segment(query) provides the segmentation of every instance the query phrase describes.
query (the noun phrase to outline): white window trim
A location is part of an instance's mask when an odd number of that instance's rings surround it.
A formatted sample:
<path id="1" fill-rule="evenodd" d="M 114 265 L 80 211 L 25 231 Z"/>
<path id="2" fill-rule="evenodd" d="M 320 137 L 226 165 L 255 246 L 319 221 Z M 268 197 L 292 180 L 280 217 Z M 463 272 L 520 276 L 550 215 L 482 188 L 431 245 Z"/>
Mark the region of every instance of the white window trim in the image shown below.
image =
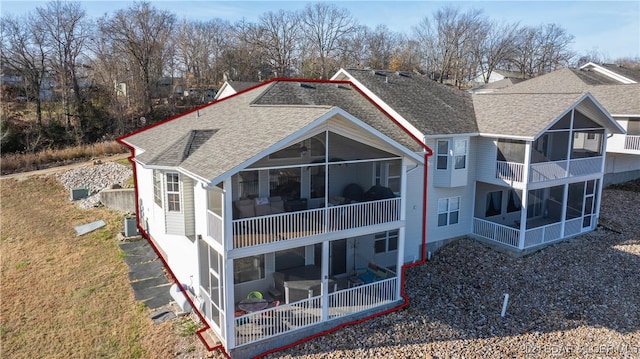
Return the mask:
<path id="1" fill-rule="evenodd" d="M 397 230 L 391 230 L 393 231 L 388 231 L 375 234 L 374 237 L 374 253 L 377 254 L 381 254 L 386 253 L 395 252 L 397 251 L 397 241 L 396 243 L 396 249 L 389 249 L 390 240 L 395 238 L 397 240 L 395 241 L 399 240 L 399 231 Z M 380 252 L 376 252 L 375 249 L 375 243 L 379 241 L 384 241 L 385 243 L 385 250 Z"/>
<path id="2" fill-rule="evenodd" d="M 182 200 L 180 188 L 181 187 L 180 180 L 180 174 L 176 172 L 166 172 L 164 178 L 165 178 L 165 182 L 166 196 L 165 194 L 167 212 L 180 213 L 182 212 Z M 170 176 L 177 175 L 177 181 L 176 183 L 178 187 L 178 191 L 170 191 L 168 187 L 170 183 L 172 184 L 175 182 L 169 182 L 168 176 L 172 175 Z M 177 203 L 180 209 L 176 210 L 171 208 L 171 202 L 168 196 L 172 194 L 178 196 L 178 200 Z"/>
<path id="3" fill-rule="evenodd" d="M 456 170 L 462 170 L 467 168 L 468 148 L 468 140 L 466 139 L 454 139 L 453 142 L 454 143 L 453 150 L 453 169 Z M 463 167 L 459 168 L 455 168 L 457 163 L 456 158 L 460 156 L 464 156 L 464 162 Z M 456 152 L 457 148 L 456 143 L 459 142 L 463 142 L 464 144 L 464 152 Z"/>
<path id="4" fill-rule="evenodd" d="M 436 170 L 443 171 L 445 171 L 449 169 L 449 157 L 450 147 L 449 140 L 443 139 L 438 139 L 440 140 L 436 140 L 436 157 L 435 155 L 436 162 L 435 164 Z M 439 152 L 440 148 L 440 142 L 444 142 L 447 143 L 447 148 L 446 153 L 441 153 Z M 446 161 L 445 168 L 438 168 L 439 160 L 440 157 L 445 157 Z"/>
<path id="5" fill-rule="evenodd" d="M 460 196 L 453 196 L 455 197 L 442 198 L 438 199 L 437 218 L 437 227 L 444 227 L 459 224 L 460 222 L 460 205 L 461 201 Z M 439 225 L 439 218 L 441 214 L 447 214 L 447 223 L 443 225 Z M 440 205 L 441 201 L 447 201 L 447 208 L 444 212 L 440 210 Z M 457 220 L 455 223 L 451 223 L 451 213 L 458 212 Z M 453 200 L 457 201 L 457 208 L 454 209 L 452 205 L 454 202 Z"/>
<path id="6" fill-rule="evenodd" d="M 158 170 L 153 170 L 152 173 L 153 179 L 154 199 L 154 203 L 163 209 L 163 177 L 164 177 L 162 172 Z"/>

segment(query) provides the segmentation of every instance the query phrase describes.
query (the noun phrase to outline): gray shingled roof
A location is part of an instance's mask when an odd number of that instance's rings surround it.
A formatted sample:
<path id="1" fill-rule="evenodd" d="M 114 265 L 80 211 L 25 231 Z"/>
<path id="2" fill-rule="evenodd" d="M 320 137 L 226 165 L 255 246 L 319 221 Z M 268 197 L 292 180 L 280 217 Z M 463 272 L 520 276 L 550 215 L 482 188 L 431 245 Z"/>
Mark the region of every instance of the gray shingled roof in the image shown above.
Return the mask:
<path id="1" fill-rule="evenodd" d="M 582 96 L 582 94 L 513 94 L 492 93 L 473 95 L 473 101 L 480 134 L 497 134 L 533 138 L 560 116 Z"/>
<path id="2" fill-rule="evenodd" d="M 640 115 L 640 84 L 630 84 L 626 85 L 595 86 L 588 90 L 592 93 L 598 102 L 613 115 Z"/>
<path id="3" fill-rule="evenodd" d="M 640 84 L 635 84 L 625 85 L 613 80 L 606 76 L 593 71 L 587 71 L 565 68 L 531 79 L 525 81 L 498 91 L 501 93 L 513 93 L 532 94 L 537 93 L 541 94 L 546 93 L 581 93 L 590 92 L 611 114 L 640 114 Z"/>
<path id="4" fill-rule="evenodd" d="M 256 100 L 254 104 L 271 105 L 311 105 L 336 106 L 346 111 L 399 143 L 415 152 L 421 151 L 423 149 L 415 140 L 383 113 L 368 99 L 350 85 L 346 83 L 308 82 L 290 82 L 286 81 L 276 83 Z"/>
<path id="5" fill-rule="evenodd" d="M 389 71 L 348 69 L 346 71 L 362 84 L 374 93 L 383 101 L 397 112 L 425 135 L 472 133 L 478 133 L 471 97 L 469 93 L 443 85 L 419 75 Z"/>
<path id="6" fill-rule="evenodd" d="M 125 142 L 145 152 L 136 154 L 136 159 L 146 165 L 179 167 L 206 180 L 212 180 L 240 165 L 336 108 L 338 103 L 341 108 L 400 143 L 415 151 L 422 149 L 418 144 L 357 91 L 347 84 L 314 83 L 310 86 L 301 87 L 297 82 L 280 81 L 264 85 L 235 96 L 214 103 L 208 106 L 123 138 Z"/>
<path id="7" fill-rule="evenodd" d="M 332 110 L 333 106 L 251 106 L 251 102 L 269 86 L 261 86 L 247 92 L 212 104 L 199 110 L 176 118 L 145 130 L 123 138 L 125 142 L 145 152 L 136 155 L 136 159 L 144 164 L 174 166 L 177 156 L 182 154 L 187 144 L 189 136 L 193 130 L 218 130 L 207 141 L 202 144 L 179 164 L 181 168 L 205 179 L 214 179 L 246 161 Z M 162 163 L 161 159 L 166 159 L 167 163 Z"/>
<path id="8" fill-rule="evenodd" d="M 227 83 L 236 93 L 250 88 L 256 86 L 260 84 L 260 82 L 255 82 L 235 81 L 228 81 Z"/>
<path id="9" fill-rule="evenodd" d="M 640 71 L 628 68 L 615 64 L 603 64 L 599 65 L 607 69 L 637 82 L 640 83 Z"/>

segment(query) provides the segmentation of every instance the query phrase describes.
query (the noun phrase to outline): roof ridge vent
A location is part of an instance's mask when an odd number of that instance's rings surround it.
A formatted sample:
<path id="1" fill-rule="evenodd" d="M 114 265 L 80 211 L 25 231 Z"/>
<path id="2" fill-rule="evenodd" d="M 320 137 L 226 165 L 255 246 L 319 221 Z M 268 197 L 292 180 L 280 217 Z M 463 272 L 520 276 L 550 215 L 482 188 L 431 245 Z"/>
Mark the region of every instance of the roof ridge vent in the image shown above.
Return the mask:
<path id="1" fill-rule="evenodd" d="M 396 73 L 398 76 L 410 78 L 411 76 L 410 74 L 399 71 L 396 71 Z"/>
<path id="2" fill-rule="evenodd" d="M 317 88 L 307 83 L 305 83 L 301 82 L 300 84 L 299 82 L 299 86 L 303 88 L 313 89 Z"/>
<path id="3" fill-rule="evenodd" d="M 376 75 L 382 76 L 386 76 L 386 74 L 381 71 L 379 71 L 373 70 L 373 74 Z"/>

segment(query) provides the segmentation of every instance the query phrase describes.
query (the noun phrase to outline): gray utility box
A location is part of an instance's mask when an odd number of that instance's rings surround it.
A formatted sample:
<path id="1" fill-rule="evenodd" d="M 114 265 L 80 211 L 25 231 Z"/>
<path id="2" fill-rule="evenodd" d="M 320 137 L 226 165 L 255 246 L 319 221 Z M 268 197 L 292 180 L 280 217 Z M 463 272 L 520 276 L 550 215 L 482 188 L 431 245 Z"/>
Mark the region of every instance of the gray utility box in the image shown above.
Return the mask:
<path id="1" fill-rule="evenodd" d="M 135 216 L 133 217 L 125 217 L 124 222 L 124 236 L 127 237 L 132 237 L 138 235 L 139 233 L 137 226 L 137 220 Z"/>
<path id="2" fill-rule="evenodd" d="M 70 200 L 73 201 L 83 199 L 88 197 L 89 195 L 89 189 L 85 188 L 75 188 L 70 190 Z"/>

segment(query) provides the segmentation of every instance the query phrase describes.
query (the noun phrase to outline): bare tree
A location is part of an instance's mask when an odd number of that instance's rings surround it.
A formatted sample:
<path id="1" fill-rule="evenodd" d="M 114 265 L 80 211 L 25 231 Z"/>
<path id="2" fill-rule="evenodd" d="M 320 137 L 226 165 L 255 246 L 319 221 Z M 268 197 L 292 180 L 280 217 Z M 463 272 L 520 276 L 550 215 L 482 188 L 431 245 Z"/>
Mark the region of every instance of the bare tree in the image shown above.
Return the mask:
<path id="1" fill-rule="evenodd" d="M 259 35 L 257 38 L 257 44 L 267 56 L 267 60 L 270 64 L 275 72 L 281 77 L 288 77 L 293 70 L 293 66 L 298 63 L 300 54 L 299 47 L 301 38 L 299 16 L 294 12 L 290 12 L 281 10 L 277 12 L 268 12 L 259 17 Z"/>
<path id="2" fill-rule="evenodd" d="M 371 30 L 366 25 L 357 25 L 354 29 L 348 36 L 342 38 L 339 46 L 343 49 L 342 56 L 339 61 L 344 66 L 348 68 L 364 68 L 369 57 L 370 57 L 368 39 Z"/>
<path id="3" fill-rule="evenodd" d="M 221 64 L 220 64 L 223 51 L 227 48 L 230 26 L 228 22 L 221 19 L 214 19 L 206 21 L 183 21 L 177 28 L 175 34 L 175 48 L 176 64 L 179 74 L 187 78 L 187 86 L 192 87 L 196 87 L 201 90 L 211 87 L 216 87 L 222 76 Z"/>
<path id="4" fill-rule="evenodd" d="M 387 69 L 390 67 L 391 61 L 401 42 L 402 38 L 400 34 L 390 31 L 386 25 L 378 25 L 375 29 L 368 34 L 367 40 L 369 52 L 369 56 L 366 66 L 376 69 Z"/>
<path id="5" fill-rule="evenodd" d="M 224 78 L 229 80 L 254 81 L 265 78 L 271 74 L 271 67 L 268 63 L 264 49 L 257 45 L 260 34 L 260 30 L 259 25 L 242 20 L 234 24 L 231 28 L 229 39 L 229 46 L 226 47 L 222 55 L 222 66 Z"/>
<path id="6" fill-rule="evenodd" d="M 473 55 L 475 60 L 478 65 L 478 70 L 482 75 L 484 83 L 487 83 L 493 71 L 504 65 L 513 55 L 514 45 L 519 28 L 519 24 L 501 24 L 491 21 L 485 21 L 481 26 L 473 43 Z"/>
<path id="7" fill-rule="evenodd" d="M 36 107 L 36 123 L 39 131 L 42 129 L 42 102 L 40 96 L 40 90 L 42 82 L 46 72 L 46 65 L 47 57 L 44 48 L 44 34 L 36 30 L 33 25 L 36 21 L 32 16 L 28 17 L 18 18 L 7 16 L 3 16 L 0 26 L 2 38 L 0 52 L 0 58 L 3 65 L 12 69 L 21 76 L 25 81 L 25 89 L 27 97 L 35 101 Z"/>
<path id="8" fill-rule="evenodd" d="M 144 115 L 150 116 L 153 110 L 152 97 L 152 84 L 161 77 L 163 71 L 171 36 L 176 20 L 175 16 L 167 11 L 160 11 L 147 2 L 139 2 L 124 10 L 117 10 L 111 19 L 106 17 L 99 20 L 100 31 L 112 42 L 115 49 L 122 54 L 126 54 L 137 66 L 131 70 L 137 77 L 136 81 L 141 90 L 141 97 L 142 111 Z"/>
<path id="9" fill-rule="evenodd" d="M 548 24 L 537 27 L 525 27 L 520 29 L 516 36 L 514 54 L 510 61 L 523 75 L 531 77 L 549 72 L 569 65 L 575 54 L 570 49 L 570 45 L 573 40 L 573 36 L 567 33 L 565 29 L 555 24 Z"/>
<path id="10" fill-rule="evenodd" d="M 330 65 L 331 60 L 336 60 L 339 56 L 339 50 L 340 40 L 349 35 L 355 28 L 357 24 L 350 14 L 347 9 L 339 8 L 333 4 L 323 3 L 316 3 L 312 4 L 308 4 L 302 12 L 301 19 L 310 49 L 309 54 L 317 56 L 319 61 L 319 71 L 321 78 L 326 79 L 332 69 Z"/>
<path id="11" fill-rule="evenodd" d="M 436 75 L 439 82 L 443 82 L 448 77 L 456 85 L 460 85 L 465 76 L 469 76 L 469 69 L 473 68 L 472 47 L 473 42 L 481 28 L 483 21 L 481 10 L 472 9 L 463 14 L 458 8 L 448 6 L 435 12 L 432 20 L 427 17 L 413 29 L 418 41 L 424 44 L 425 57 L 431 70 Z"/>
<path id="12" fill-rule="evenodd" d="M 82 141 L 83 131 L 86 124 L 86 115 L 81 108 L 82 100 L 78 76 L 79 68 L 79 59 L 85 51 L 85 44 L 88 34 L 88 25 L 85 12 L 79 2 L 63 2 L 58 0 L 50 2 L 44 7 L 36 7 L 37 21 L 34 25 L 36 30 L 45 34 L 45 41 L 50 54 L 50 65 L 56 81 L 56 86 L 61 94 L 64 111 L 66 130 L 71 131 L 71 118 L 76 115 L 79 120 L 78 130 L 80 131 L 78 140 Z"/>

